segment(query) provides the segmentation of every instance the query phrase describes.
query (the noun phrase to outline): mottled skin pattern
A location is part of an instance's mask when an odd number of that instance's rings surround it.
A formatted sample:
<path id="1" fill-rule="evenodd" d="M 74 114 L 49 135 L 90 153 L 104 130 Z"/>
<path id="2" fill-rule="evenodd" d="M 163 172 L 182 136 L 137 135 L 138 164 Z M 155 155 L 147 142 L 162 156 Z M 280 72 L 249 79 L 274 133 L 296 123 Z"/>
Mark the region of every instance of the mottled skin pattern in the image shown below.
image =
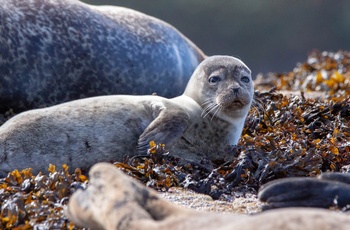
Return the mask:
<path id="1" fill-rule="evenodd" d="M 328 230 L 337 229 L 344 230 L 350 228 L 350 219 L 348 215 L 320 209 L 290 208 L 268 211 L 255 215 L 248 216 L 240 215 L 216 213 L 205 213 L 183 208 L 175 205 L 158 197 L 157 193 L 147 188 L 141 184 L 127 176 L 114 166 L 106 163 L 100 163 L 93 166 L 90 172 L 90 183 L 88 187 L 85 191 L 81 190 L 72 195 L 65 213 L 70 220 L 80 226 L 87 227 L 92 229 L 121 230 L 191 230 L 195 229 L 208 230 L 216 229 L 221 230 L 269 230 L 273 229 L 284 230 L 303 230 L 307 229 Z"/>
<path id="2" fill-rule="evenodd" d="M 65 103 L 51 107 L 24 112 L 12 118 L 0 127 L 0 176 L 5 176 L 9 171 L 31 167 L 34 173 L 41 171 L 45 172 L 50 162 L 57 165 L 66 164 L 72 169 L 81 168 L 86 171 L 95 163 L 103 161 L 122 161 L 125 155 L 133 156 L 139 154 L 146 154 L 150 141 L 165 144 L 172 154 L 187 160 L 197 161 L 203 158 L 214 160 L 219 157 L 224 157 L 224 149 L 229 145 L 235 145 L 240 137 L 245 120 L 253 98 L 253 84 L 250 71 L 244 63 L 234 57 L 226 56 L 213 56 L 207 58 L 197 67 L 192 76 L 183 95 L 172 99 L 168 99 L 157 96 L 127 96 L 123 95 L 94 97 Z"/>
<path id="3" fill-rule="evenodd" d="M 181 95 L 192 73 L 196 67 L 204 58 L 204 54 L 189 40 L 172 26 L 160 20 L 133 10 L 120 7 L 106 6 L 91 6 L 75 0 L 7 0 L 0 3 L 0 112 L 12 108 L 16 111 L 21 111 L 60 103 L 76 99 L 98 95 L 121 94 L 149 94 L 156 93 L 161 96 L 170 97 Z"/>

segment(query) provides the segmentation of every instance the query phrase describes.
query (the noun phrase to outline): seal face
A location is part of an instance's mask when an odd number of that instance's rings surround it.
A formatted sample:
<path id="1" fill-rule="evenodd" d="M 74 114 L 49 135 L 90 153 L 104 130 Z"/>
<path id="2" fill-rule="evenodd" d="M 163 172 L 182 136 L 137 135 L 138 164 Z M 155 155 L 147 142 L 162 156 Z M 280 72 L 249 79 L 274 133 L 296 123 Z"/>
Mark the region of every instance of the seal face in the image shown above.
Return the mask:
<path id="1" fill-rule="evenodd" d="M 183 92 L 188 80 L 196 67 L 204 58 L 204 54 L 188 39 L 172 26 L 158 19 L 127 8 L 108 6 L 91 6 L 75 0 L 33 0 L 29 1 L 8 0 L 1 2 L 0 11 L 0 110 L 4 111 L 11 108 L 18 112 L 25 110 L 52 105 L 76 99 L 100 95 L 119 94 L 149 94 L 156 93 L 161 96 L 170 97 L 178 96 Z"/>
<path id="2" fill-rule="evenodd" d="M 227 56 L 215 56 L 205 59 L 195 70 L 187 86 L 183 95 L 171 99 L 167 99 L 159 96 L 127 96 L 123 95 L 94 97 L 65 103 L 51 107 L 24 112 L 8 120 L 0 129 L 0 173 L 3 177 L 7 172 L 32 166 L 33 172 L 46 171 L 48 163 L 63 164 L 68 164 L 72 170 L 79 167 L 86 171 L 95 163 L 103 161 L 120 161 L 127 155 L 145 154 L 151 141 L 165 144 L 172 154 L 187 160 L 198 160 L 202 158 L 215 159 L 222 156 L 224 148 L 228 145 L 236 144 L 241 134 L 245 119 L 251 104 L 253 96 L 253 86 L 250 71 L 246 65 L 238 59 Z"/>
<path id="3" fill-rule="evenodd" d="M 223 150 L 228 144 L 232 145 L 236 145 L 240 137 L 246 117 L 250 108 L 253 98 L 254 88 L 250 69 L 242 62 L 234 57 L 226 56 L 213 56 L 202 62 L 196 70 L 190 80 L 183 94 L 195 100 L 197 104 L 201 106 L 201 113 L 200 118 L 195 118 L 192 126 L 188 127 L 189 131 L 185 133 L 185 137 L 197 149 L 198 156 L 214 159 L 213 152 L 217 152 L 216 156 L 220 156 L 219 152 Z M 192 153 L 188 152 L 189 156 Z M 188 133 L 192 135 L 186 135 Z"/>

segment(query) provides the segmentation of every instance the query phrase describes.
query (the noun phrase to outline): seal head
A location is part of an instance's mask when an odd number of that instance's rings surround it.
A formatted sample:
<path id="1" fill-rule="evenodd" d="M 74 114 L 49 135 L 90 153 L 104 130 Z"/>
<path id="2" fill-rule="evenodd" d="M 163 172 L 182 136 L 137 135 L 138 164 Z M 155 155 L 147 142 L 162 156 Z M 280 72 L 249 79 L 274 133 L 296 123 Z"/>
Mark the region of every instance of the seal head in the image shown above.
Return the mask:
<path id="1" fill-rule="evenodd" d="M 230 144 L 235 145 L 237 143 L 242 131 L 245 120 L 253 100 L 254 92 L 254 87 L 251 75 L 251 70 L 239 59 L 229 56 L 213 56 L 203 61 L 197 68 L 189 82 L 185 90 L 184 95 L 193 98 L 203 109 L 202 118 L 210 117 L 213 118 L 215 117 L 223 120 L 234 126 L 237 131 L 233 131 Z"/>

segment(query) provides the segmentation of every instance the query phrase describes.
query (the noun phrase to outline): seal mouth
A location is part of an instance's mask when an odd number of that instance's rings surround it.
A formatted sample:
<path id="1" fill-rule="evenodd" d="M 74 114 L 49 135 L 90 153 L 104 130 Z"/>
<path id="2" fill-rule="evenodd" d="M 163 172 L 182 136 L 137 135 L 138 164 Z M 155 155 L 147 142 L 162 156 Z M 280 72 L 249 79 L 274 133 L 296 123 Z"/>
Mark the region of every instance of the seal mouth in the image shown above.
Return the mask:
<path id="1" fill-rule="evenodd" d="M 245 107 L 245 105 L 242 101 L 236 100 L 233 101 L 229 104 L 222 108 L 226 111 L 234 111 L 238 109 L 243 109 L 241 108 Z"/>
<path id="2" fill-rule="evenodd" d="M 243 107 L 244 105 L 245 104 L 241 102 L 243 101 L 238 100 L 234 100 L 233 102 L 228 105 L 228 107 Z"/>
<path id="3" fill-rule="evenodd" d="M 241 100 L 237 99 L 230 102 L 222 103 L 220 105 L 222 109 L 226 111 L 239 109 L 244 107 L 245 105 Z"/>
<path id="4" fill-rule="evenodd" d="M 231 105 L 239 105 L 243 106 L 244 105 L 240 100 L 236 100 L 232 102 Z"/>

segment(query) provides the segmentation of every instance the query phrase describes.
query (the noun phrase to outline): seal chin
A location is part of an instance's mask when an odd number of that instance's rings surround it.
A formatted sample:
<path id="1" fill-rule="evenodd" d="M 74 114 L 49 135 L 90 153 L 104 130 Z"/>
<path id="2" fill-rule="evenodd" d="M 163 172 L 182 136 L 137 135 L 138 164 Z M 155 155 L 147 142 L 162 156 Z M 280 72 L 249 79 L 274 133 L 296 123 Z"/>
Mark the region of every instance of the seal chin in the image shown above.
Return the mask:
<path id="1" fill-rule="evenodd" d="M 233 106 L 229 106 L 231 107 L 223 110 L 222 109 L 222 113 L 226 114 L 226 115 L 235 118 L 233 117 L 238 117 L 243 116 L 241 115 L 247 113 L 248 109 L 249 111 L 249 106 L 245 106 L 239 105 L 240 106 L 231 105 Z"/>
<path id="2" fill-rule="evenodd" d="M 238 119 L 236 118 L 244 117 L 246 116 L 250 108 L 250 102 L 244 101 L 246 100 L 241 100 L 238 98 L 237 98 L 228 103 L 224 105 L 226 106 L 220 105 L 221 109 L 217 116 L 220 117 L 225 120 L 229 120 L 231 123 L 231 118 L 234 120 Z"/>

